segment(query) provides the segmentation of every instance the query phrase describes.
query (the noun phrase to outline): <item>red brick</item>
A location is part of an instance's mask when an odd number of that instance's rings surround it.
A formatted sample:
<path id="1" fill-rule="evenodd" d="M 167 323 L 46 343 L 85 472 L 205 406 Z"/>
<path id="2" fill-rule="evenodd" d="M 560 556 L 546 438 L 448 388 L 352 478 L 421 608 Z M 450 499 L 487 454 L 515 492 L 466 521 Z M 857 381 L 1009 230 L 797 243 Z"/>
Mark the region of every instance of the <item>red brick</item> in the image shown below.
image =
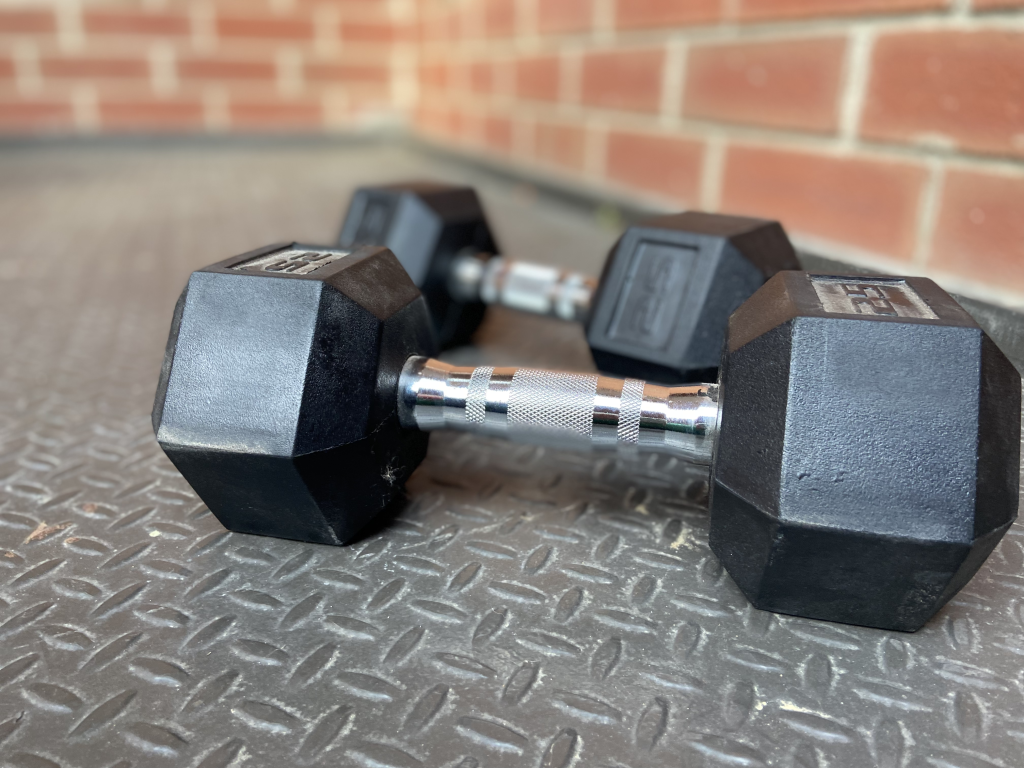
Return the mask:
<path id="1" fill-rule="evenodd" d="M 430 134 L 438 134 L 442 133 L 446 125 L 447 117 L 445 113 L 436 109 L 429 108 L 421 106 L 417 109 L 416 116 L 416 125 L 424 132 Z"/>
<path id="2" fill-rule="evenodd" d="M 322 125 L 322 108 L 320 102 L 232 102 L 228 108 L 232 126 L 246 128 L 299 128 L 318 127 Z"/>
<path id="3" fill-rule="evenodd" d="M 0 59 L 0 77 L 5 78 L 10 78 L 14 77 L 15 69 L 13 62 L 10 58 L 4 57 Z"/>
<path id="4" fill-rule="evenodd" d="M 515 34 L 515 0 L 484 0 L 483 17 L 485 33 L 490 37 L 507 37 Z M 562 0 L 545 0 L 559 2 Z"/>
<path id="5" fill-rule="evenodd" d="M 469 66 L 469 81 L 470 87 L 474 92 L 486 94 L 492 92 L 494 85 L 494 77 L 493 66 L 488 62 L 475 62 Z"/>
<path id="6" fill-rule="evenodd" d="M 276 70 L 274 64 L 268 61 L 248 61 L 217 59 L 185 59 L 178 62 L 178 73 L 184 79 L 211 80 L 267 80 L 276 78 Z"/>
<path id="7" fill-rule="evenodd" d="M 449 62 L 445 64 L 445 80 L 448 90 L 455 90 L 462 86 L 462 80 L 463 68 L 461 64 L 456 62 Z"/>
<path id="8" fill-rule="evenodd" d="M 457 12 L 454 23 L 454 33 L 452 37 L 453 41 L 464 39 L 470 39 L 480 34 L 485 34 L 487 30 L 483 26 L 484 22 L 481 8 L 481 13 L 465 12 Z M 480 4 L 476 4 L 478 8 Z"/>
<path id="9" fill-rule="evenodd" d="M 484 140 L 486 145 L 493 150 L 503 153 L 507 153 L 511 151 L 513 141 L 511 121 L 505 118 L 489 117 L 485 120 L 484 127 Z"/>
<path id="10" fill-rule="evenodd" d="M 381 16 L 388 14 L 388 0 L 346 0 L 342 3 L 338 3 L 337 0 L 331 0 L 331 4 L 343 5 L 345 12 L 362 17 Z M 254 5 L 260 5 L 266 7 L 289 5 L 275 0 L 262 0 L 262 2 L 254 2 L 254 0 L 237 0 L 237 6 L 248 9 Z M 300 10 L 313 9 L 324 5 L 325 0 L 294 0 L 291 5 Z M 218 5 L 225 5 L 227 0 L 217 0 Z"/>
<path id="11" fill-rule="evenodd" d="M 442 108 L 428 107 L 418 110 L 418 125 L 424 133 L 433 137 L 437 137 L 446 133 L 448 118 L 446 110 Z"/>
<path id="12" fill-rule="evenodd" d="M 389 33 L 392 42 L 399 43 L 415 44 L 418 40 L 418 26 L 414 23 L 396 23 L 389 27 Z"/>
<path id="13" fill-rule="evenodd" d="M 431 14 L 429 17 L 420 17 L 419 30 L 419 39 L 423 42 L 440 42 L 449 40 L 451 37 L 450 20 L 448 14 Z"/>
<path id="14" fill-rule="evenodd" d="M 120 11 L 85 10 L 83 16 L 84 29 L 89 33 L 103 34 L 179 36 L 189 35 L 191 31 L 189 19 L 185 16 L 171 13 L 151 13 L 135 11 L 125 9 Z"/>
<path id="15" fill-rule="evenodd" d="M 305 70 L 306 78 L 313 82 L 322 82 L 341 83 L 357 81 L 365 83 L 386 84 L 390 82 L 391 74 L 390 69 L 387 65 L 342 63 L 338 64 L 318 63 L 308 63 Z"/>
<path id="16" fill-rule="evenodd" d="M 448 122 L 446 130 L 446 136 L 450 139 L 464 139 L 468 129 L 466 116 L 459 110 L 453 109 L 448 112 Z"/>
<path id="17" fill-rule="evenodd" d="M 554 55 L 522 59 L 516 63 L 516 92 L 519 97 L 529 99 L 545 101 L 557 101 L 559 93 L 559 83 L 560 59 Z"/>
<path id="18" fill-rule="evenodd" d="M 447 16 L 447 25 L 448 29 L 446 39 L 453 41 L 458 41 L 465 37 L 464 30 L 468 16 L 457 9 L 452 9 Z"/>
<path id="19" fill-rule="evenodd" d="M 462 113 L 460 123 L 458 136 L 466 141 L 476 144 L 480 144 L 483 137 L 483 119 L 477 115 L 473 114 Z"/>
<path id="20" fill-rule="evenodd" d="M 462 23 L 465 15 L 460 13 L 456 10 L 453 10 L 446 15 L 445 22 L 447 27 L 447 31 L 443 38 L 448 40 L 455 41 L 459 40 L 463 37 L 462 30 Z"/>
<path id="21" fill-rule="evenodd" d="M 661 86 L 664 52 L 660 49 L 624 51 L 588 54 L 583 61 L 582 100 L 589 105 L 607 108 L 654 112 L 658 110 L 660 104 Z"/>
<path id="22" fill-rule="evenodd" d="M 947 8 L 950 0 L 738 0 L 737 17 L 745 21 L 783 18 L 814 17 L 886 13 L 903 13 L 908 11 Z"/>
<path id="23" fill-rule="evenodd" d="M 203 126 L 203 104 L 198 101 L 101 101 L 99 107 L 100 120 L 104 128 L 140 128 L 159 131 L 167 129 L 198 128 Z"/>
<path id="24" fill-rule="evenodd" d="M 421 130 L 429 134 L 438 135 L 444 133 L 447 127 L 447 123 L 448 119 L 446 110 L 432 106 L 421 106 L 417 111 L 417 124 Z"/>
<path id="25" fill-rule="evenodd" d="M 692 205 L 698 198 L 703 156 L 702 142 L 665 136 L 613 131 L 608 135 L 606 164 L 608 177 L 617 182 L 646 191 L 660 194 Z"/>
<path id="26" fill-rule="evenodd" d="M 901 259 L 908 259 L 913 255 L 919 198 L 927 174 L 919 166 L 861 158 L 841 158 L 784 150 L 750 147 L 732 147 L 728 151 L 722 189 L 721 209 L 731 212 L 777 218 L 789 229 L 843 243 Z"/>
<path id="27" fill-rule="evenodd" d="M 616 23 L 619 28 L 658 27 L 698 24 L 718 21 L 721 15 L 722 0 L 616 0 Z"/>
<path id="28" fill-rule="evenodd" d="M 980 172 L 952 170 L 946 174 L 937 227 L 932 245 L 931 265 L 976 281 L 981 280 L 1002 288 L 1024 292 L 1024 176 L 1002 176 Z"/>
<path id="29" fill-rule="evenodd" d="M 454 90 L 462 90 L 468 87 L 468 66 L 460 61 L 453 61 L 446 64 L 446 79 L 449 89 Z"/>
<path id="30" fill-rule="evenodd" d="M 45 58 L 40 61 L 40 71 L 45 77 L 62 78 L 98 78 L 102 79 L 149 78 L 149 65 L 145 59 L 117 59 L 82 57 L 62 57 L 60 58 Z"/>
<path id="31" fill-rule="evenodd" d="M 862 124 L 862 132 L 869 138 L 913 142 L 923 135 L 942 137 L 967 150 L 1024 156 L 1024 34 L 991 30 L 982 32 L 931 32 L 907 33 L 882 37 L 875 44 L 871 76 Z"/>
<path id="32" fill-rule="evenodd" d="M 447 77 L 448 69 L 446 65 L 442 63 L 432 63 L 421 66 L 419 71 L 420 75 L 420 82 L 422 86 L 442 90 L 447 87 L 448 81 Z"/>
<path id="33" fill-rule="evenodd" d="M 73 127 L 73 113 L 69 103 L 49 101 L 45 102 L 33 101 L 0 101 L 0 132 L 16 132 L 45 129 L 68 128 Z"/>
<path id="34" fill-rule="evenodd" d="M 463 116 L 458 110 L 449 109 L 446 114 L 446 120 L 443 126 L 443 134 L 448 138 L 460 138 L 463 132 Z"/>
<path id="35" fill-rule="evenodd" d="M 539 160 L 573 170 L 580 171 L 584 169 L 585 163 L 585 129 L 574 126 L 541 123 L 536 126 L 534 154 Z"/>
<path id="36" fill-rule="evenodd" d="M 300 18 L 276 17 L 240 17 L 222 16 L 217 19 L 217 34 L 226 38 L 252 38 L 286 40 L 303 40 L 313 38 L 314 28 L 311 20 Z"/>
<path id="37" fill-rule="evenodd" d="M 351 42 L 360 42 L 382 44 L 390 44 L 395 36 L 395 30 L 391 25 L 383 23 L 347 22 L 341 23 L 340 34 L 343 40 Z"/>
<path id="38" fill-rule="evenodd" d="M 541 0 L 537 5 L 537 22 L 538 30 L 543 34 L 547 34 L 559 32 L 577 32 L 591 29 L 593 18 L 593 0 Z"/>
<path id="39" fill-rule="evenodd" d="M 838 95 L 842 78 L 845 38 L 822 38 L 699 46 L 692 49 L 688 58 L 684 110 L 686 116 L 822 132 L 833 131 L 837 128 Z"/>
<path id="40" fill-rule="evenodd" d="M 56 28 L 55 20 L 53 14 L 48 11 L 12 10 L 0 10 L 0 34 L 43 33 L 54 32 Z"/>

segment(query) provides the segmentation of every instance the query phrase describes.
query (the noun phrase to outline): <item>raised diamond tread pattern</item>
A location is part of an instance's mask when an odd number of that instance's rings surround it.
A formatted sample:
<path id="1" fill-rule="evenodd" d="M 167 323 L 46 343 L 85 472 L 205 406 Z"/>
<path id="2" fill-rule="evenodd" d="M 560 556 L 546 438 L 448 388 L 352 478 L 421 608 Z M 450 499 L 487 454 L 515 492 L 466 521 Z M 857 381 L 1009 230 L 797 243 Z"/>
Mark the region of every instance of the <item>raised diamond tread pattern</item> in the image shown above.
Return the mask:
<path id="1" fill-rule="evenodd" d="M 33 768 L 292 766 L 530 766 L 707 766 L 966 768 L 1019 766 L 1024 729 L 1024 537 L 1015 525 L 975 580 L 921 632 L 905 635 L 777 616 L 751 609 L 708 550 L 705 479 L 664 455 L 625 459 L 550 451 L 458 434 L 435 434 L 427 461 L 410 482 L 408 505 L 352 547 L 333 548 L 225 533 L 154 444 L 148 414 L 173 301 L 189 270 L 283 236 L 326 242 L 348 194 L 337 180 L 461 171 L 389 150 L 302 148 L 208 150 L 55 146 L 0 153 L 0 224 L 7 242 L 0 269 L 0 650 L 0 765 Z M 587 351 L 574 327 L 497 311 L 490 316 L 477 350 L 463 350 L 452 362 L 586 366 Z M 61 226 L 42 226 L 37 212 L 53 210 Z M 564 231 L 586 236 L 585 226 L 567 219 Z"/>

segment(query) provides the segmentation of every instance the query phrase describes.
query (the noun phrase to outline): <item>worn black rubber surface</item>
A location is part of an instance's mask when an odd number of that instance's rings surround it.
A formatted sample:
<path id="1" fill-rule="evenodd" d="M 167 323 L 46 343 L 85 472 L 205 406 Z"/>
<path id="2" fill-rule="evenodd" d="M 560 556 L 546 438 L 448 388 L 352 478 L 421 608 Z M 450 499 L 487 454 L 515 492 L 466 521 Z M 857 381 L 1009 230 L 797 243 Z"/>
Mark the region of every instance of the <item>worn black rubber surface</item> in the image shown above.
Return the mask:
<path id="1" fill-rule="evenodd" d="M 193 272 L 176 308 L 153 411 L 154 433 L 162 448 L 199 497 L 228 530 L 322 544 L 343 544 L 352 541 L 382 509 L 392 503 L 426 454 L 429 435 L 399 426 L 396 391 L 400 368 L 411 355 L 431 355 L 436 349 L 425 301 L 393 254 L 384 247 L 365 247 L 348 254 L 293 244 L 259 249 Z"/>
<path id="2" fill-rule="evenodd" d="M 629 228 L 611 251 L 605 264 L 586 325 L 586 333 L 597 367 L 615 375 L 670 383 L 716 381 L 730 315 L 768 279 L 781 270 L 800 269 L 795 251 L 779 222 L 742 217 L 715 215 L 692 211 L 649 219 Z"/>
<path id="3" fill-rule="evenodd" d="M 911 766 L 1018 766 L 1024 731 L 1021 661 L 1024 650 L 1024 540 L 1015 524 L 975 579 L 920 632 L 907 635 L 776 616 L 752 609 L 709 551 L 703 480 L 661 456 L 622 464 L 454 435 L 435 435 L 426 461 L 409 483 L 410 501 L 352 548 L 324 547 L 224 532 L 164 457 L 153 439 L 148 413 L 174 301 L 190 270 L 265 243 L 289 239 L 330 243 L 337 213 L 357 183 L 442 173 L 479 185 L 509 255 L 529 257 L 540 239 L 569 266 L 594 271 L 614 236 L 557 207 L 483 178 L 394 150 L 281 147 L 272 150 L 179 148 L 10 149 L 0 152 L 0 367 L 0 764 L 22 768 L 138 766 L 568 766 Z M 459 351 L 450 359 L 587 368 L 591 362 L 579 327 L 496 311 L 488 316 L 478 348 Z"/>
<path id="4" fill-rule="evenodd" d="M 478 197 L 471 187 L 454 187 L 430 181 L 359 189 L 352 198 L 338 240 L 338 247 L 348 249 L 361 244 L 384 245 L 396 254 L 414 282 L 422 292 L 429 308 L 440 347 L 444 349 L 467 344 L 482 322 L 486 307 L 481 301 L 462 302 L 453 297 L 447 287 L 452 260 L 463 250 L 490 256 L 499 252 Z"/>
<path id="5" fill-rule="evenodd" d="M 838 278 L 793 271 L 778 273 L 731 317 L 721 379 L 722 419 L 712 477 L 710 547 L 754 606 L 787 614 L 879 628 L 913 631 L 922 626 L 968 581 L 1016 518 L 1019 501 L 1021 376 L 970 315 L 932 281 L 921 278 L 892 279 Z"/>

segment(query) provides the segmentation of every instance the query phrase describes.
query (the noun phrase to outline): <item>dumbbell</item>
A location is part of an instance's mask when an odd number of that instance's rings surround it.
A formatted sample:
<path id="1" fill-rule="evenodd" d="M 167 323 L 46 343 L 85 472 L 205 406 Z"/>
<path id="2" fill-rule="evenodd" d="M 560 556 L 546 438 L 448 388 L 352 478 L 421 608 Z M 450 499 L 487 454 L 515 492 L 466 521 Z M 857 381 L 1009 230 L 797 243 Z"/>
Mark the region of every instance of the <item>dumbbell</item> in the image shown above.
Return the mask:
<path id="1" fill-rule="evenodd" d="M 1017 515 L 1022 381 L 1004 355 L 961 307 L 929 279 L 907 277 L 840 277 L 791 271 L 775 275 L 731 316 L 719 383 L 665 387 L 630 379 L 520 368 L 455 367 L 430 358 L 433 342 L 425 301 L 390 250 L 373 246 L 350 253 L 291 244 L 247 253 L 193 273 L 176 306 L 152 421 L 160 446 L 223 525 L 230 530 L 334 545 L 349 541 L 383 508 L 400 496 L 402 485 L 425 456 L 430 430 L 450 428 L 553 446 L 661 451 L 711 468 L 710 547 L 754 606 L 781 613 L 891 629 L 914 631 L 968 582 Z"/>
<path id="2" fill-rule="evenodd" d="M 729 315 L 772 275 L 781 270 L 800 269 L 795 252 L 779 222 L 696 212 L 652 218 L 628 228 L 609 253 L 599 282 L 578 273 L 501 257 L 477 195 L 471 187 L 422 182 L 360 188 L 355 192 L 339 236 L 339 248 L 350 249 L 358 245 L 382 245 L 391 249 L 424 294 L 442 349 L 467 342 L 482 320 L 486 305 L 498 304 L 523 311 L 584 323 L 587 340 L 599 371 L 672 383 L 696 381 L 715 376 Z"/>

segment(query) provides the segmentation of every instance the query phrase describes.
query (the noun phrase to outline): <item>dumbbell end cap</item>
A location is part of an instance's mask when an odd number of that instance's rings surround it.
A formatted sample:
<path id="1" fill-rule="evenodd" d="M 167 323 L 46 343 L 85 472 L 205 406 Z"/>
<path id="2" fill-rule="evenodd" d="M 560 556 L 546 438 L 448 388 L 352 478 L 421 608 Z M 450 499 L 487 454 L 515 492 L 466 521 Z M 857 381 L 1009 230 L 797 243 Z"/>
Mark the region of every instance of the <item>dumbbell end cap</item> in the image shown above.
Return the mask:
<path id="1" fill-rule="evenodd" d="M 629 227 L 611 250 L 592 303 L 585 333 L 598 369 L 614 374 L 666 383 L 686 383 L 716 379 L 729 316 L 768 279 L 780 271 L 800 269 L 796 254 L 781 225 L 777 221 L 691 211 L 647 219 Z"/>
<path id="2" fill-rule="evenodd" d="M 391 252 L 382 248 L 366 248 L 351 252 L 292 244 L 260 249 L 195 272 L 177 304 L 153 412 L 154 429 L 160 446 L 213 513 L 229 530 L 328 544 L 347 542 L 401 491 L 402 484 L 426 454 L 427 435 L 400 428 L 395 406 L 398 374 L 410 354 L 431 354 L 434 348 L 425 303 Z"/>
<path id="3" fill-rule="evenodd" d="M 844 277 L 785 272 L 775 276 L 732 317 L 722 372 L 722 422 L 713 472 L 710 545 L 746 596 L 759 608 L 806 617 L 905 631 L 918 629 L 967 583 L 1017 516 L 1022 381 L 1013 366 L 967 312 L 933 282 L 924 278 Z"/>
<path id="4" fill-rule="evenodd" d="M 478 300 L 465 301 L 448 294 L 448 278 L 451 262 L 462 250 L 490 254 L 499 252 L 479 198 L 471 186 L 419 180 L 402 183 L 361 187 L 355 191 L 338 239 L 339 245 L 344 248 L 360 244 L 384 245 L 393 250 L 415 284 L 424 294 L 442 348 L 465 345 L 483 320 L 486 306 Z"/>

